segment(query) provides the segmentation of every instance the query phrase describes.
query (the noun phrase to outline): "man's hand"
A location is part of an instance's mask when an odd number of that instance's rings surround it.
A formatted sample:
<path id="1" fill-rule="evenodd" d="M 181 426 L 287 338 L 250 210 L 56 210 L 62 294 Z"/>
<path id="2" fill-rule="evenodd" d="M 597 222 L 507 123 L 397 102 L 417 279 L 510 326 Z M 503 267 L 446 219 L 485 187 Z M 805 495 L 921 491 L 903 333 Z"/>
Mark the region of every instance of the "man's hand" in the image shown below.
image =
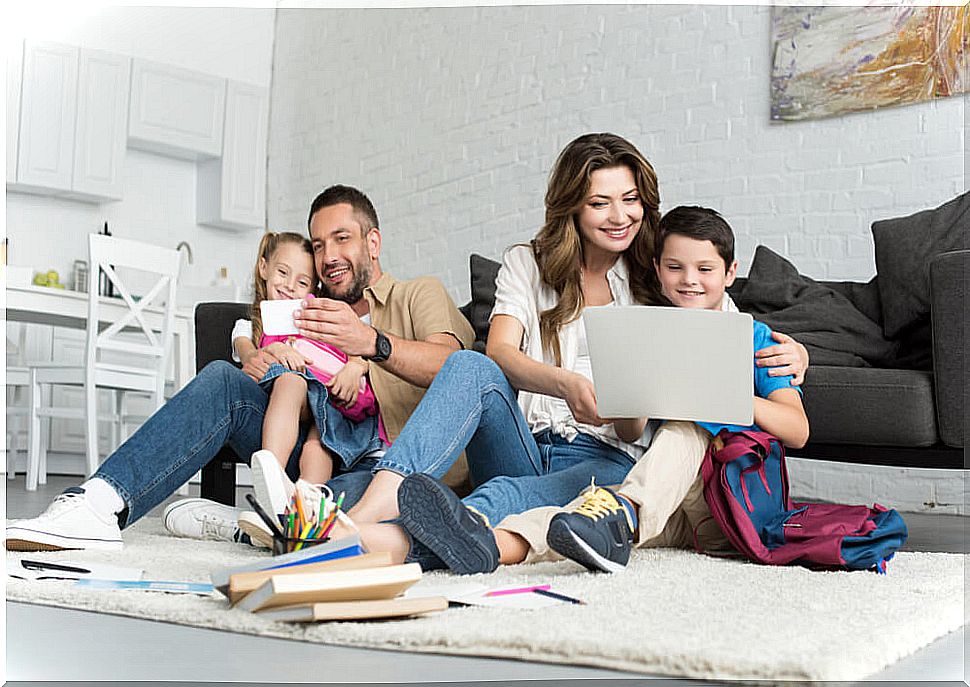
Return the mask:
<path id="1" fill-rule="evenodd" d="M 280 342 L 276 342 L 262 349 L 271 355 L 275 361 L 280 363 L 289 369 L 301 372 L 305 370 L 307 364 L 312 363 L 312 360 L 300 353 L 290 345 Z"/>
<path id="2" fill-rule="evenodd" d="M 351 363 L 347 363 L 325 386 L 329 389 L 331 397 L 338 405 L 349 407 L 355 405 L 361 386 L 362 374 L 359 367 Z"/>
<path id="3" fill-rule="evenodd" d="M 778 376 L 793 375 L 792 385 L 799 385 L 803 382 L 809 363 L 809 356 L 806 348 L 791 337 L 780 332 L 772 331 L 772 337 L 779 345 L 770 346 L 755 352 L 755 363 L 760 367 L 769 367 L 768 376 Z"/>
<path id="4" fill-rule="evenodd" d="M 359 317 L 347 303 L 327 298 L 316 298 L 306 302 L 294 319 L 301 334 L 307 338 L 322 341 L 340 349 L 349 356 L 370 356 L 375 354 L 376 332 L 373 328 L 363 323 Z"/>
<path id="5" fill-rule="evenodd" d="M 563 398 L 566 402 L 575 420 L 581 423 L 596 426 L 604 425 L 606 421 L 597 415 L 596 400 L 593 383 L 585 377 L 577 373 L 563 370 L 566 376 L 563 382 L 564 388 Z"/>
<path id="6" fill-rule="evenodd" d="M 242 369 L 244 373 L 258 383 L 266 373 L 273 362 L 278 362 L 273 355 L 264 348 L 258 351 L 243 364 Z"/>

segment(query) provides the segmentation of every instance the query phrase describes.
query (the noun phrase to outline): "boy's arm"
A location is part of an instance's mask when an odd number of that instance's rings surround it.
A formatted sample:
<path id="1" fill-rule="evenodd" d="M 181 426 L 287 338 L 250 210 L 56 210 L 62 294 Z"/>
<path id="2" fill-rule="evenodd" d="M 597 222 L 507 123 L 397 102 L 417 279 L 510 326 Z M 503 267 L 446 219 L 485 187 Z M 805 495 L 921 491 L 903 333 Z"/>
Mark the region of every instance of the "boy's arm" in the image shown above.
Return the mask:
<path id="1" fill-rule="evenodd" d="M 633 443 L 641 437 L 650 418 L 642 417 L 641 418 L 617 419 L 612 420 L 613 424 L 614 430 L 619 438 L 628 443 Z"/>
<path id="2" fill-rule="evenodd" d="M 754 397 L 754 422 L 762 430 L 776 436 L 786 447 L 801 448 L 806 444 L 809 436 L 809 423 L 802 404 L 799 392 L 792 388 L 781 388 L 769 393 L 767 398 Z"/>

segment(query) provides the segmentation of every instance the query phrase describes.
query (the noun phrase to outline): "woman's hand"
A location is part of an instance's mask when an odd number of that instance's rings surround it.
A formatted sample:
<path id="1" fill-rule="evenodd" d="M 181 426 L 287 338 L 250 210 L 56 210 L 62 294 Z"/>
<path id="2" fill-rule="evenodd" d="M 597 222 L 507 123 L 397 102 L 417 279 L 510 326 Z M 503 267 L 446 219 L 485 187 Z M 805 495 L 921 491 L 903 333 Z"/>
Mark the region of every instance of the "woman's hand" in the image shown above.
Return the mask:
<path id="1" fill-rule="evenodd" d="M 787 335 L 773 330 L 772 337 L 778 344 L 764 348 L 755 352 L 755 364 L 760 367 L 769 367 L 768 376 L 782 376 L 793 375 L 792 385 L 800 385 L 803 381 L 809 365 L 809 355 L 807 349 L 803 345 Z"/>
<path id="2" fill-rule="evenodd" d="M 575 420 L 580 423 L 595 426 L 602 426 L 606 421 L 597 414 L 596 400 L 593 382 L 578 373 L 560 369 L 562 377 L 560 382 L 562 391 L 561 397 L 565 400 Z"/>
<path id="3" fill-rule="evenodd" d="M 361 381 L 366 370 L 360 363 L 350 360 L 330 381 L 325 384 L 329 391 L 331 398 L 336 404 L 349 407 L 355 405 L 361 386 Z"/>
<path id="4" fill-rule="evenodd" d="M 306 365 L 313 361 L 295 350 L 292 346 L 279 342 L 275 342 L 261 349 L 272 355 L 275 360 L 289 369 L 302 372 L 306 369 Z"/>

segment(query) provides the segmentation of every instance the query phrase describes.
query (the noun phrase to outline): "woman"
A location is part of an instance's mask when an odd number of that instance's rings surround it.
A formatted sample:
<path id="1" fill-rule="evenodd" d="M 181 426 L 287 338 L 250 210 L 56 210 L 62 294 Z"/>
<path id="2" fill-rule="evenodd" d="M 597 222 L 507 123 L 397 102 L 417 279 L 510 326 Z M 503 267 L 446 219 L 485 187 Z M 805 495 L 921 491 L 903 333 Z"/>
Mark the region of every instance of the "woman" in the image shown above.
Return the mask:
<path id="1" fill-rule="evenodd" d="M 390 550 L 400 560 L 409 555 L 427 567 L 440 566 L 439 555 L 456 573 L 493 568 L 498 563 L 474 558 L 481 552 L 463 546 L 457 521 L 471 517 L 485 523 L 499 523 L 505 516 L 543 505 L 565 505 L 594 477 L 601 485 L 619 482 L 649 445 L 653 427 L 646 418 L 607 420 L 598 415 L 581 315 L 586 306 L 664 304 L 652 265 L 654 235 L 659 219 L 659 196 L 654 169 L 631 143 L 613 134 L 588 134 L 576 139 L 561 152 L 551 175 L 546 196 L 546 222 L 531 244 L 514 246 L 506 252 L 498 281 L 486 356 L 466 351 L 451 354 L 393 446 L 377 464 L 372 482 L 350 514 L 370 550 Z M 407 475 L 421 472 L 440 478 L 465 448 L 474 490 L 457 509 L 433 492 L 412 499 L 405 512 L 398 513 L 398 487 Z M 415 549 L 405 530 L 390 524 L 372 524 L 400 515 L 402 525 L 414 524 L 416 511 L 424 511 L 421 520 L 442 522 L 439 532 L 418 537 L 438 555 Z M 787 343 L 781 354 L 794 358 L 795 346 Z"/>

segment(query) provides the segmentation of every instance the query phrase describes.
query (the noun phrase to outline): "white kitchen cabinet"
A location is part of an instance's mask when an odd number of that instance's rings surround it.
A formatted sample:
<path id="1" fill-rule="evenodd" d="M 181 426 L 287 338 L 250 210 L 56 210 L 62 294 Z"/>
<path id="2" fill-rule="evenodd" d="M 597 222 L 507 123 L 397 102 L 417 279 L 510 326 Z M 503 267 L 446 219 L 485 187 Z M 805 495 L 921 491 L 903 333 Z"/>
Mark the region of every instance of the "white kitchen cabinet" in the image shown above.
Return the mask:
<path id="1" fill-rule="evenodd" d="M 123 168 L 125 159 L 131 58 L 101 51 L 81 49 L 79 65 L 77 122 L 72 187 L 72 197 L 121 200 L 123 191 Z"/>
<path id="2" fill-rule="evenodd" d="M 8 189 L 36 194 L 53 195 L 97 203 L 122 198 L 130 71 L 130 58 L 105 52 L 47 43 L 34 43 L 26 41 L 23 52 L 22 83 L 18 90 L 20 96 L 19 119 L 10 117 L 12 93 L 8 82 Z M 11 150 L 17 155 L 12 171 L 10 158 Z M 8 79 L 16 68 L 8 62 Z"/>
<path id="3" fill-rule="evenodd" d="M 16 178 L 20 116 L 23 55 L 24 46 L 23 41 L 12 41 L 8 44 L 5 56 L 6 60 L 6 180 L 12 182 Z"/>
<path id="4" fill-rule="evenodd" d="M 77 100 L 78 48 L 56 44 L 26 41 L 24 49 L 17 170 L 13 189 L 41 193 L 70 192 L 72 182 L 75 124 Z"/>
<path id="5" fill-rule="evenodd" d="M 246 230 L 265 227 L 266 168 L 269 98 L 268 89 L 229 80 L 227 91 L 222 157 L 199 163 L 197 179 L 197 220 L 199 224 L 237 230 Z"/>
<path id="6" fill-rule="evenodd" d="M 194 160 L 218 157 L 222 154 L 224 118 L 227 80 L 202 73 L 134 58 L 132 65 L 131 94 L 129 116 L 128 143 L 130 147 L 189 160 Z"/>

